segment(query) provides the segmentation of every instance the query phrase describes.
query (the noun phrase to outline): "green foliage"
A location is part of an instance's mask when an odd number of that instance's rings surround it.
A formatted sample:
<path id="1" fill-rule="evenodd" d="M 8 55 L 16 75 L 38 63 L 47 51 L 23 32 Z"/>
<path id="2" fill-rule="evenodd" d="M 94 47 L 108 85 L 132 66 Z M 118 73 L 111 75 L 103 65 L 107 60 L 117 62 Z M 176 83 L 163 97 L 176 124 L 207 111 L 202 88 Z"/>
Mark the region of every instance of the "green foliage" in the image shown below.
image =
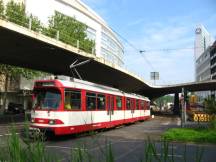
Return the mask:
<path id="1" fill-rule="evenodd" d="M 30 15 L 29 19 L 31 19 L 31 30 L 36 31 L 41 31 L 42 30 L 42 26 L 40 20 L 36 17 L 32 15 Z"/>
<path id="2" fill-rule="evenodd" d="M 213 98 L 209 97 L 204 100 L 204 105 L 207 113 L 212 114 L 216 114 L 216 100 Z"/>
<path id="3" fill-rule="evenodd" d="M 209 97 L 205 99 L 204 102 L 205 109 L 207 113 L 212 115 L 209 122 L 209 127 L 214 130 L 216 130 L 216 100 L 213 98 Z"/>
<path id="4" fill-rule="evenodd" d="M 201 142 L 216 143 L 216 134 L 215 130 L 204 129 L 200 129 L 182 128 L 172 128 L 174 129 L 169 129 L 163 136 L 166 140 L 175 141 L 195 142 Z"/>
<path id="5" fill-rule="evenodd" d="M 111 142 L 107 143 L 106 144 L 106 151 L 105 155 L 106 159 L 106 162 L 114 162 L 114 158 L 112 146 Z"/>
<path id="6" fill-rule="evenodd" d="M 24 143 L 22 141 L 20 137 L 15 133 L 15 129 L 13 127 L 11 131 L 11 137 L 10 135 L 7 141 L 7 145 L 2 148 L 1 150 L 0 157 L 0 161 L 3 162 L 47 162 L 56 162 L 60 161 L 59 158 L 54 155 L 54 156 L 47 152 L 46 153 L 44 142 L 40 140 Z"/>
<path id="7" fill-rule="evenodd" d="M 13 2 L 14 1 L 11 1 L 7 3 L 6 12 L 6 16 L 7 20 L 8 20 L 22 26 L 27 27 L 28 27 L 29 20 L 25 13 L 25 7 L 23 3 L 22 4 Z"/>
<path id="8" fill-rule="evenodd" d="M 0 73 L 8 76 L 14 77 L 21 76 L 26 78 L 27 79 L 34 79 L 32 78 L 37 77 L 43 75 L 44 73 L 42 72 L 29 69 L 17 67 L 9 65 L 1 64 L 0 65 Z"/>
<path id="9" fill-rule="evenodd" d="M 51 18 L 49 26 L 59 31 L 63 34 L 61 34 L 59 39 L 61 40 L 67 39 L 67 36 L 69 36 L 71 41 L 78 40 L 83 40 L 85 39 L 87 35 L 86 35 L 85 31 L 87 28 L 87 26 L 86 25 L 81 23 L 73 18 L 62 14 L 58 12 L 55 12 L 55 15 Z"/>
<path id="10" fill-rule="evenodd" d="M 0 0 L 0 17 L 2 17 L 4 13 L 4 7 L 3 2 L 4 1 Z"/>
<path id="11" fill-rule="evenodd" d="M 64 15 L 58 12 L 55 12 L 55 15 L 51 17 L 49 21 L 49 25 L 48 29 L 45 28 L 43 32 L 47 35 L 53 38 L 57 38 L 58 31 L 59 33 L 58 39 L 63 42 L 69 44 L 73 46 L 77 46 L 77 41 L 79 41 L 79 48 L 87 52 L 92 53 L 92 49 L 94 49 L 95 43 L 94 41 L 87 38 L 87 36 L 86 32 L 87 26 L 84 24 L 78 21 L 74 18 Z"/>
<path id="12" fill-rule="evenodd" d="M 94 50 L 95 45 L 95 41 L 91 40 L 87 38 L 83 40 L 80 44 L 80 49 L 86 52 L 90 53 L 95 54 L 95 50 L 94 52 L 95 48 Z"/>

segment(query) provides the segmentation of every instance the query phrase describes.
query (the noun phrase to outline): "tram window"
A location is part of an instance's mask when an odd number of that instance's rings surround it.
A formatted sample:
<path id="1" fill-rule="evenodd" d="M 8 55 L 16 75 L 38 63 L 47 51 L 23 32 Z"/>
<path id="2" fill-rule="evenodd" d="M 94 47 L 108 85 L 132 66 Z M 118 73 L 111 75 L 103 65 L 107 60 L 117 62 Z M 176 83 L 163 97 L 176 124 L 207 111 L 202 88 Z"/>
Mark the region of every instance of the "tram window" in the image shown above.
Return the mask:
<path id="1" fill-rule="evenodd" d="M 96 108 L 96 94 L 94 93 L 88 93 L 87 91 L 86 96 L 86 106 L 87 110 L 95 110 Z"/>
<path id="2" fill-rule="evenodd" d="M 141 109 L 144 110 L 144 101 L 141 101 Z"/>
<path id="3" fill-rule="evenodd" d="M 146 102 L 146 109 L 149 110 L 150 110 L 150 102 Z"/>
<path id="4" fill-rule="evenodd" d="M 110 96 L 110 107 L 112 111 L 114 108 L 114 97 L 112 96 Z"/>
<path id="5" fill-rule="evenodd" d="M 99 94 L 97 96 L 97 106 L 98 110 L 105 110 L 105 95 Z"/>
<path id="6" fill-rule="evenodd" d="M 131 105 L 131 110 L 133 110 L 135 106 L 134 103 L 134 99 L 132 99 L 130 100 L 131 104 L 130 107 Z"/>
<path id="7" fill-rule="evenodd" d="M 108 110 L 114 110 L 114 97 L 112 96 L 107 96 L 107 106 Z"/>
<path id="8" fill-rule="evenodd" d="M 117 96 L 116 99 L 116 103 L 117 109 L 121 110 L 122 108 L 122 97 Z"/>
<path id="9" fill-rule="evenodd" d="M 65 91 L 65 109 L 72 110 L 80 110 L 81 108 L 81 92 L 79 91 L 74 90 L 72 91 Z"/>
<path id="10" fill-rule="evenodd" d="M 129 111 L 131 107 L 131 105 L 130 98 L 127 98 L 126 103 L 126 107 Z"/>
<path id="11" fill-rule="evenodd" d="M 138 111 L 139 107 L 139 100 L 136 100 L 136 108 Z"/>
<path id="12" fill-rule="evenodd" d="M 58 109 L 60 105 L 61 101 L 61 95 L 59 90 L 53 89 L 40 89 L 42 90 L 38 90 L 34 91 L 35 97 L 35 102 L 36 108 L 41 109 Z"/>

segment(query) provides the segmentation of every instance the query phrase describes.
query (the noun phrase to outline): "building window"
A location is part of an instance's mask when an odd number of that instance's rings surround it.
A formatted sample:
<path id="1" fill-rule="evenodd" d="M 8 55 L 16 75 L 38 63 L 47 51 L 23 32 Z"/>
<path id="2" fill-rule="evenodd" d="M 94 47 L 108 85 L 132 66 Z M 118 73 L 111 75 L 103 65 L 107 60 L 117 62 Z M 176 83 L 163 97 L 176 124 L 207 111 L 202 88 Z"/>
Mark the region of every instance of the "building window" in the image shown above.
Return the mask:
<path id="1" fill-rule="evenodd" d="M 120 46 L 114 39 L 109 32 L 108 32 L 104 30 L 103 29 L 101 36 L 101 52 L 104 58 L 109 61 L 120 66 L 124 65 L 123 64 L 123 47 Z"/>
<path id="2" fill-rule="evenodd" d="M 87 109 L 88 110 L 95 110 L 96 108 L 96 94 L 94 93 L 88 93 L 87 91 L 86 96 L 86 103 L 87 107 L 86 105 Z"/>
<path id="3" fill-rule="evenodd" d="M 65 103 L 64 108 L 68 110 L 80 110 L 81 108 L 81 91 L 75 90 L 65 90 Z"/>
<path id="4" fill-rule="evenodd" d="M 96 30 L 95 30 L 92 28 L 88 27 L 86 31 L 87 37 L 92 40 L 96 40 Z"/>

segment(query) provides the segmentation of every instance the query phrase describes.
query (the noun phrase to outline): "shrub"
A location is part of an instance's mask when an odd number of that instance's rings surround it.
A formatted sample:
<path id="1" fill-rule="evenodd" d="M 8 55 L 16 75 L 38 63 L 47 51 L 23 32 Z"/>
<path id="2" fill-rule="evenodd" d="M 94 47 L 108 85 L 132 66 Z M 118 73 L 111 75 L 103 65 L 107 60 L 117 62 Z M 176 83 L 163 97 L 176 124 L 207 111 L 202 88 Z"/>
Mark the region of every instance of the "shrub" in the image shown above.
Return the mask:
<path id="1" fill-rule="evenodd" d="M 23 3 L 19 4 L 21 3 L 16 3 L 12 1 L 11 1 L 7 3 L 6 11 L 5 16 L 6 14 L 6 19 L 19 25 L 26 27 L 28 27 L 29 20 L 25 13 L 25 7 Z"/>
<path id="2" fill-rule="evenodd" d="M 209 125 L 211 129 L 216 129 L 216 102 L 214 98 L 208 97 L 209 98 L 205 99 L 204 103 L 206 110 L 207 113 L 211 115 L 211 116 L 210 120 Z"/>

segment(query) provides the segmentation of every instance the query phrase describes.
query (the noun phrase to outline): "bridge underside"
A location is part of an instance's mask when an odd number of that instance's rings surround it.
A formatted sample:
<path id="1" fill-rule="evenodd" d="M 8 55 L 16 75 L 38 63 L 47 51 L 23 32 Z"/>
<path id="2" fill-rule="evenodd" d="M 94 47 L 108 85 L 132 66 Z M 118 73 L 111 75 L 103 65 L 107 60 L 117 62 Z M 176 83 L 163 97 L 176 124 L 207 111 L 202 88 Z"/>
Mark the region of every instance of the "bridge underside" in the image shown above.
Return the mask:
<path id="1" fill-rule="evenodd" d="M 162 96 L 168 94 L 181 92 L 183 86 L 190 91 L 209 90 L 216 90 L 216 81 L 209 82 L 199 83 L 190 83 L 172 86 L 160 87 L 154 87 L 150 86 L 143 81 L 117 68 L 114 68 L 96 60 L 94 56 L 84 56 L 79 54 L 79 52 L 73 52 L 72 50 L 68 50 L 66 45 L 64 44 L 65 48 L 58 46 L 59 42 L 55 40 L 50 43 L 50 41 L 46 41 L 47 37 L 42 39 L 43 35 L 29 31 L 20 27 L 15 26 L 18 30 L 14 30 L 5 26 L 6 22 L 2 23 L 0 22 L 0 63 L 8 64 L 42 71 L 52 73 L 58 75 L 64 75 L 73 76 L 69 67 L 75 60 L 84 61 L 89 59 L 93 59 L 88 63 L 78 67 L 77 69 L 83 79 L 100 84 L 114 87 L 122 90 L 128 92 L 132 92 L 147 96 L 150 98 L 154 98 Z M 33 36 L 30 35 L 33 33 Z"/>

